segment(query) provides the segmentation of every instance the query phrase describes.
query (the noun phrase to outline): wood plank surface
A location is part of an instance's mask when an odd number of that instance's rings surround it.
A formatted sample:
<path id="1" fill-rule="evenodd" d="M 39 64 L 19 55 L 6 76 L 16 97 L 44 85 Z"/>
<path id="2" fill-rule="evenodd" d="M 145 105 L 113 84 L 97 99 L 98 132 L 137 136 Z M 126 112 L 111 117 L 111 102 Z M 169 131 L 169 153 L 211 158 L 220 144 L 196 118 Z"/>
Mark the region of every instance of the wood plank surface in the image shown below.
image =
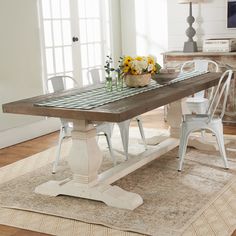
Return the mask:
<path id="1" fill-rule="evenodd" d="M 76 119 L 98 121 L 120 122 L 134 117 L 177 100 L 213 86 L 217 84 L 222 73 L 208 73 L 203 75 L 202 75 L 182 81 L 173 84 L 136 95 L 89 110 L 75 109 L 70 109 L 51 107 L 44 107 L 34 106 L 35 103 L 49 99 L 73 94 L 77 89 L 70 90 L 47 95 L 44 95 L 32 98 L 22 100 L 6 104 L 3 105 L 3 112 L 9 113 L 34 115 L 56 117 L 71 119 Z M 80 91 L 84 91 L 85 89 L 78 89 Z M 86 88 L 87 91 L 90 88 Z"/>

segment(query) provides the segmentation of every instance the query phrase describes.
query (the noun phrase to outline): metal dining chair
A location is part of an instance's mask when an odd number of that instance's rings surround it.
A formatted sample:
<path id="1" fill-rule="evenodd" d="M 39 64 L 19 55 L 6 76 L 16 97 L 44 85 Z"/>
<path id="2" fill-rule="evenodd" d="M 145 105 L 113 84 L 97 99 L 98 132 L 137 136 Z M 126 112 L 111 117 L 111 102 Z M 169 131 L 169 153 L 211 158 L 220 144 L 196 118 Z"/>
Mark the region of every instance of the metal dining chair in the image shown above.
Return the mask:
<path id="1" fill-rule="evenodd" d="M 206 113 L 213 90 L 211 90 L 208 98 L 205 97 L 205 91 L 201 91 L 197 93 L 194 94 L 193 97 L 189 97 L 183 102 L 182 103 L 182 109 L 184 114 L 189 114 L 193 113 L 200 114 Z M 208 72 L 206 71 L 218 72 L 219 70 L 218 64 L 214 61 L 210 60 L 203 60 L 200 59 L 196 60 L 185 61 L 181 67 L 180 73 L 185 73 L 191 71 Z M 188 69 L 191 68 L 191 70 Z"/>
<path id="2" fill-rule="evenodd" d="M 191 133 L 200 130 L 208 130 L 212 132 L 216 137 L 220 152 L 224 162 L 224 166 L 228 169 L 228 164 L 225 150 L 223 132 L 222 118 L 223 118 L 225 111 L 228 94 L 233 72 L 232 70 L 227 70 L 222 75 L 216 88 L 212 99 L 206 113 L 204 114 L 188 114 L 183 116 L 183 120 L 181 124 L 181 131 L 179 149 L 179 159 L 180 157 L 178 171 L 181 171 L 187 146 L 188 139 Z M 216 115 L 216 111 L 219 105 L 220 101 L 224 101 L 223 102 L 220 115 Z"/>
<path id="3" fill-rule="evenodd" d="M 128 160 L 128 156 L 129 156 L 128 152 L 129 144 L 129 130 L 131 119 L 127 120 L 124 120 L 126 121 L 115 123 L 117 124 L 119 128 L 123 146 L 125 157 L 126 160 Z M 95 83 L 100 83 L 100 77 L 99 68 L 97 68 L 89 70 L 89 78 Z M 145 150 L 147 150 L 147 146 L 145 136 L 143 127 L 142 123 L 141 118 L 140 116 L 136 117 L 135 118 L 137 122 L 142 140 L 143 144 L 144 144 Z"/>
<path id="4" fill-rule="evenodd" d="M 68 76 L 54 76 L 56 77 L 52 77 L 47 80 L 47 91 L 50 92 L 56 92 L 76 87 L 78 86 L 77 82 L 72 77 Z M 61 124 L 59 137 L 55 160 L 53 164 L 53 166 L 52 173 L 56 173 L 56 169 L 58 164 L 60 160 L 61 148 L 62 143 L 64 138 L 67 137 L 71 136 L 72 124 L 64 119 L 61 118 Z M 110 154 L 114 164 L 116 163 L 115 157 L 114 156 L 111 142 L 111 138 L 113 127 L 113 125 L 108 123 L 101 123 L 95 125 L 97 135 L 104 135 L 106 138 Z"/>

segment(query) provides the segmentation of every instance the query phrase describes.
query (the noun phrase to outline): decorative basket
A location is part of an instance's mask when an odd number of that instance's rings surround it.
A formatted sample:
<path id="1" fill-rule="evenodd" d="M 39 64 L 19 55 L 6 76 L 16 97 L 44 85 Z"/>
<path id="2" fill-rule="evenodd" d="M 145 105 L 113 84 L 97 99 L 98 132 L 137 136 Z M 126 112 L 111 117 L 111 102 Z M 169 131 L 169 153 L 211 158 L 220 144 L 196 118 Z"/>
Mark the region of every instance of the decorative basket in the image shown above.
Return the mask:
<path id="1" fill-rule="evenodd" d="M 130 74 L 126 74 L 124 78 L 124 80 L 127 86 L 130 87 L 142 87 L 146 86 L 150 83 L 151 77 L 151 73 L 145 73 L 147 74 L 136 75 Z"/>

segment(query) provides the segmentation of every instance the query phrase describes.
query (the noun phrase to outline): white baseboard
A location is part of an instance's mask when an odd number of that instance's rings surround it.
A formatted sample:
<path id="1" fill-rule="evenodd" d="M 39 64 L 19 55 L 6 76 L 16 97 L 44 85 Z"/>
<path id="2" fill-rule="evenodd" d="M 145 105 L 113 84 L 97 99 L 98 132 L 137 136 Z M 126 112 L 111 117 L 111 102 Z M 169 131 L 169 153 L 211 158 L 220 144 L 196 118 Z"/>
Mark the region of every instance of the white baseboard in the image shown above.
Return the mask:
<path id="1" fill-rule="evenodd" d="M 55 118 L 48 118 L 37 122 L 18 127 L 10 129 L 3 131 L 0 132 L 0 137 L 2 137 L 0 140 L 0 148 L 4 148 L 10 146 L 41 136 L 55 131 L 59 130 L 60 128 L 61 123 L 59 119 Z"/>

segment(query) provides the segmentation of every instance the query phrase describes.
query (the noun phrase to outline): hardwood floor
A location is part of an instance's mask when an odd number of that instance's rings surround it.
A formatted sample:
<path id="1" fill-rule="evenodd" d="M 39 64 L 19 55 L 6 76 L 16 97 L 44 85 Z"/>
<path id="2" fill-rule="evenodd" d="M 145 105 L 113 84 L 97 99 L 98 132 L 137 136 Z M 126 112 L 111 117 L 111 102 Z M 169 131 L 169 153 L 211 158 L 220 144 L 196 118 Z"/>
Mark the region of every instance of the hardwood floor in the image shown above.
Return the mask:
<path id="1" fill-rule="evenodd" d="M 0 150 L 0 167 L 7 165 L 27 157 L 37 153 L 45 150 L 57 144 L 58 136 L 59 132 L 55 132 L 29 141 L 12 146 Z M 163 109 L 157 109 L 142 115 L 143 124 L 145 128 L 167 128 L 167 124 L 163 120 Z M 0 236 L 45 236 L 49 234 L 38 233 L 31 231 L 16 228 L 2 225 L 0 225 Z M 223 132 L 230 134 L 236 134 L 236 126 L 234 127 L 225 127 Z M 136 126 L 137 122 L 135 120 L 131 122 L 131 126 Z M 236 236 L 236 232 L 234 232 L 233 236 Z"/>
<path id="2" fill-rule="evenodd" d="M 5 225 L 0 225 L 0 236 L 50 236 L 47 234 L 45 234 L 31 231 L 20 229 L 14 227 L 4 226 Z"/>
<path id="3" fill-rule="evenodd" d="M 0 149 L 0 167 L 7 165 L 27 157 L 43 151 L 55 145 L 57 145 L 58 137 L 59 132 L 55 132 L 50 134 L 33 139 L 29 141 L 14 145 L 6 148 Z"/>

